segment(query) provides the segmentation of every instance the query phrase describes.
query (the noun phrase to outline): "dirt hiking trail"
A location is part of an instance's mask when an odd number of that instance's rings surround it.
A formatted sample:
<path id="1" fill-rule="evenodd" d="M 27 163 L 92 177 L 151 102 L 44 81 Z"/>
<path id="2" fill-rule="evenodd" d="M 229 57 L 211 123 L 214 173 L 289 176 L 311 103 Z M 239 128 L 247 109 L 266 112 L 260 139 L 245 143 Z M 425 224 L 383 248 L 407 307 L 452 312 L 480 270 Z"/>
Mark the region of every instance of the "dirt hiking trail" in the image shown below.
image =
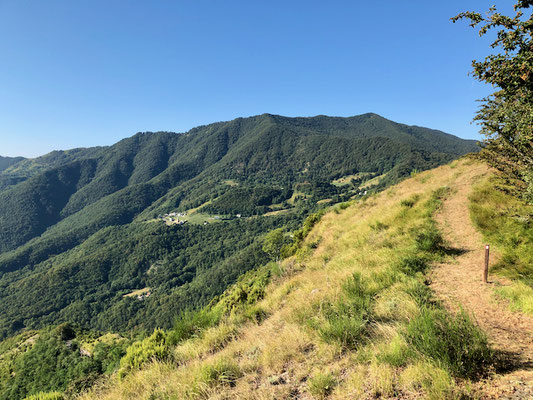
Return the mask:
<path id="1" fill-rule="evenodd" d="M 496 374 L 480 384 L 476 391 L 483 399 L 533 399 L 533 319 L 517 312 L 511 312 L 504 301 L 498 301 L 494 295 L 495 285 L 509 285 L 505 279 L 489 274 L 489 284 L 482 283 L 482 272 L 484 260 L 484 245 L 482 236 L 476 229 L 471 221 L 469 209 L 469 197 L 476 182 L 490 172 L 486 165 L 474 164 L 468 171 L 458 176 L 453 185 L 452 192 L 444 202 L 436 218 L 438 224 L 448 245 L 457 250 L 459 254 L 452 262 L 436 265 L 431 275 L 431 287 L 447 308 L 456 311 L 461 307 L 474 317 L 487 334 L 494 349 L 499 353 L 502 360 Z M 498 256 L 491 250 L 491 265 Z"/>

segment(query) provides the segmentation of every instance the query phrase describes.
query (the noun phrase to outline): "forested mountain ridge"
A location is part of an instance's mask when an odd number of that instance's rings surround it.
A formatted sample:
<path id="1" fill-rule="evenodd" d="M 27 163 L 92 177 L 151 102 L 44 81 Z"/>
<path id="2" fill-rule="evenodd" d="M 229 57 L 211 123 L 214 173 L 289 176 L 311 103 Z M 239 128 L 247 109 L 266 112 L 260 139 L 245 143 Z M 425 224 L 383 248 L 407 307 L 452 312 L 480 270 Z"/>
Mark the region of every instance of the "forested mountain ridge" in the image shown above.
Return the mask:
<path id="1" fill-rule="evenodd" d="M 31 159 L 22 157 L 15 157 L 13 158 L 0 156 L 0 191 L 16 184 L 24 181 L 49 169 L 63 165 L 73 161 L 96 156 L 104 147 L 96 147 L 94 148 L 80 148 L 64 151 L 53 151 L 43 156 Z"/>
<path id="2" fill-rule="evenodd" d="M 55 152 L 34 161 L 40 168 L 24 166 L 26 171 L 39 168 L 54 170 L 35 175 L 23 185 L 19 185 L 7 194 L 0 192 L 0 219 L 3 223 L 0 229 L 0 251 L 11 250 L 43 232 L 49 227 L 89 205 L 122 189 L 151 181 L 149 187 L 157 192 L 149 196 L 148 205 L 180 183 L 201 173 L 245 180 L 250 177 L 255 181 L 265 175 L 267 180 L 271 180 L 273 174 L 278 175 L 277 180 L 285 180 L 289 184 L 297 180 L 294 175 L 306 169 L 311 178 L 326 179 L 354 171 L 373 170 L 380 173 L 393 168 L 428 168 L 475 149 L 474 141 L 465 141 L 441 132 L 397 124 L 373 114 L 349 118 L 320 117 L 308 118 L 289 118 L 265 114 L 259 116 L 196 128 L 184 134 L 162 133 L 137 134 L 108 148 L 80 149 L 67 152 Z M 11 177 L 16 169 L 20 169 L 31 160 L 24 160 L 3 173 Z M 10 222 L 10 218 L 25 217 L 25 222 Z M 21 228 L 13 232 L 13 224 Z"/>
<path id="3" fill-rule="evenodd" d="M 202 126 L 181 134 L 167 132 L 139 133 L 112 146 L 52 153 L 39 160 L 40 173 L 31 168 L 38 160 L 22 160 L 3 171 L 13 173 L 17 165 L 27 173 L 20 183 L 0 188 L 0 333 L 3 337 L 23 329 L 69 321 L 106 331 L 120 331 L 169 325 L 181 309 L 205 304 L 245 271 L 263 263 L 272 256 L 262 252 L 260 238 L 267 231 L 283 226 L 292 230 L 309 213 L 327 203 L 343 201 L 390 184 L 413 171 L 427 169 L 477 149 L 475 143 L 436 131 L 394 123 L 374 114 L 348 118 L 325 117 L 293 118 L 266 114 Z M 163 225 L 164 215 L 172 212 L 187 214 L 189 225 Z M 152 288 L 152 296 L 141 302 L 123 295 L 146 286 Z M 347 183 L 334 183 L 342 177 Z"/>
<path id="4" fill-rule="evenodd" d="M 0 173 L 14 164 L 19 163 L 17 162 L 21 161 L 25 159 L 22 157 L 6 157 L 0 156 Z"/>

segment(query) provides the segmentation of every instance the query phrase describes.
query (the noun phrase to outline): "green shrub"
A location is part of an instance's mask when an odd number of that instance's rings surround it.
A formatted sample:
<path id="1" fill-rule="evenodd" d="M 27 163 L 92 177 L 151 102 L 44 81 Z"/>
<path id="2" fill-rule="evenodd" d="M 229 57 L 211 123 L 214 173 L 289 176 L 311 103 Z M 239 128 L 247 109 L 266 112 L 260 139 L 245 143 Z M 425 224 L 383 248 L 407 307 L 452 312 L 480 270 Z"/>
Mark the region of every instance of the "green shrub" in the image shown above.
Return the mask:
<path id="1" fill-rule="evenodd" d="M 119 377 L 123 377 L 129 373 L 132 370 L 141 368 L 145 363 L 156 360 L 161 361 L 169 360 L 171 357 L 171 353 L 166 334 L 160 329 L 156 329 L 151 336 L 135 343 L 128 347 L 126 354 L 120 361 Z"/>
<path id="2" fill-rule="evenodd" d="M 280 250 L 280 254 L 281 258 L 286 258 L 295 255 L 301 247 L 301 245 L 306 236 L 310 233 L 311 230 L 320 220 L 325 213 L 325 209 L 319 210 L 319 212 L 309 215 L 304 222 L 302 228 L 293 232 L 292 235 L 292 243 L 285 244 Z"/>
<path id="3" fill-rule="evenodd" d="M 308 216 L 304 222 L 303 227 L 303 236 L 304 238 L 308 235 L 311 230 L 321 219 L 324 214 L 325 214 L 325 210 L 323 209 L 316 213 L 314 213 Z"/>
<path id="4" fill-rule="evenodd" d="M 486 336 L 478 326 L 474 324 L 468 315 L 462 311 L 455 316 L 451 316 L 445 311 L 440 309 L 424 307 L 416 318 L 410 321 L 405 331 L 405 340 L 421 353 L 440 364 L 456 376 L 466 378 L 475 378 L 486 374 L 493 358 L 493 354 L 489 347 Z"/>
<path id="5" fill-rule="evenodd" d="M 215 308 L 219 309 L 222 315 L 228 315 L 233 312 L 247 307 L 254 304 L 263 299 L 266 293 L 266 288 L 270 282 L 272 271 L 277 264 L 271 263 L 266 266 L 255 270 L 250 271 L 240 277 L 235 285 L 226 291 L 219 299 L 218 303 Z"/>
<path id="6" fill-rule="evenodd" d="M 59 338 L 64 341 L 74 339 L 76 336 L 75 328 L 69 323 L 63 323 L 56 328 L 55 331 Z"/>
<path id="7" fill-rule="evenodd" d="M 285 232 L 284 228 L 278 228 L 267 233 L 264 239 L 262 248 L 263 252 L 267 253 L 272 259 L 278 260 L 280 256 L 282 247 L 287 244 L 288 238 Z"/>
<path id="8" fill-rule="evenodd" d="M 351 202 L 341 202 L 343 203 L 339 203 L 333 208 L 334 212 L 338 213 L 343 210 L 347 209 L 351 204 Z"/>
<path id="9" fill-rule="evenodd" d="M 332 391 L 337 384 L 337 381 L 334 376 L 330 373 L 317 373 L 309 379 L 308 383 L 308 387 L 309 391 L 313 396 L 323 399 L 327 397 Z"/>

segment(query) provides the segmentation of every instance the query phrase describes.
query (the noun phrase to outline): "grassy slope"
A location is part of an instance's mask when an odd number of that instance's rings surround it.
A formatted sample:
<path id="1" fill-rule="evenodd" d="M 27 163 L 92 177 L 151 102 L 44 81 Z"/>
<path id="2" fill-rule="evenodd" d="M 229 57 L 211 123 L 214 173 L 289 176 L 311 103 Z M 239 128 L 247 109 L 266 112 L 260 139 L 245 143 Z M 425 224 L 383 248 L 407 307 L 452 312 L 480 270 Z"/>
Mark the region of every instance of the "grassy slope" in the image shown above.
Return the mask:
<path id="1" fill-rule="evenodd" d="M 122 378 L 114 377 L 83 397 L 111 399 L 253 398 L 264 399 L 301 397 L 346 399 L 359 397 L 454 398 L 468 394 L 468 380 L 476 379 L 492 358 L 484 336 L 465 315 L 451 316 L 434 303 L 425 282 L 424 272 L 431 262 L 448 258 L 432 218 L 449 186 L 453 190 L 454 177 L 467 169 L 469 161 L 462 161 L 452 169 L 446 166 L 422 173 L 380 194 L 346 208 L 337 206 L 313 229 L 296 255 L 270 267 L 274 277 L 265 292 L 266 296 L 256 304 L 247 305 L 221 318 L 219 323 L 174 346 L 154 335 L 153 342 L 159 344 L 154 354 L 156 360 L 144 364 L 140 370 L 124 362 Z M 149 348 L 149 341 L 138 346 Z"/>
<path id="2" fill-rule="evenodd" d="M 502 256 L 497 263 L 491 267 L 491 273 L 495 273 L 512 281 L 511 285 L 496 290 L 499 295 L 510 300 L 511 308 L 533 316 L 533 206 L 512 195 L 513 189 L 511 185 L 504 182 L 502 178 L 493 174 L 475 187 L 471 197 L 471 214 L 474 222 L 486 239 Z"/>

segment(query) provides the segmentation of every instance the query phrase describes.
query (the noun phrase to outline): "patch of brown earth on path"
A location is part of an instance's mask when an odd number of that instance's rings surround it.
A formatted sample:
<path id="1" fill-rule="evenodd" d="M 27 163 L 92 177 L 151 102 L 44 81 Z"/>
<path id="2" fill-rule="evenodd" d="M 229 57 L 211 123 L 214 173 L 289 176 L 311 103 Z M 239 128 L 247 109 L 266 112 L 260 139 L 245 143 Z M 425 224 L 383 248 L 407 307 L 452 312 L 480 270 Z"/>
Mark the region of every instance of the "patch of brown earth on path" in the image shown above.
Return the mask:
<path id="1" fill-rule="evenodd" d="M 438 224 L 448 245 L 457 250 L 460 254 L 454 261 L 437 265 L 431 273 L 431 287 L 447 308 L 456 311 L 461 307 L 474 316 L 481 327 L 485 330 L 494 349 L 502 355 L 504 371 L 499 371 L 489 380 L 480 384 L 481 398 L 516 399 L 533 399 L 533 320 L 520 313 L 511 312 L 505 303 L 496 301 L 494 294 L 494 286 L 510 284 L 505 279 L 489 275 L 489 284 L 482 283 L 482 273 L 484 261 L 484 245 L 481 234 L 474 227 L 470 217 L 468 198 L 475 183 L 489 172 L 486 166 L 476 164 L 467 172 L 458 176 L 453 187 L 453 191 L 445 201 L 436 218 Z"/>

